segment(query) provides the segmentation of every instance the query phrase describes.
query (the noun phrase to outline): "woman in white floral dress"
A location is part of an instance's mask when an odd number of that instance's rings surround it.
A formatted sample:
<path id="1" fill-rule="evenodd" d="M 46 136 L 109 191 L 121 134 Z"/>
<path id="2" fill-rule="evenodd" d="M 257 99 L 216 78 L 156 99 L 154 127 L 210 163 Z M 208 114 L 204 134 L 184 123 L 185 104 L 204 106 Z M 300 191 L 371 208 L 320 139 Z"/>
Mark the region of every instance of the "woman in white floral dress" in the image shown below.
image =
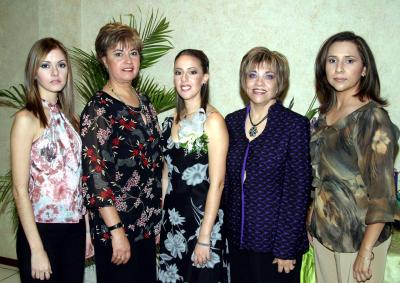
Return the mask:
<path id="1" fill-rule="evenodd" d="M 175 58 L 174 71 L 174 84 L 178 94 L 176 112 L 173 117 L 167 117 L 163 124 L 163 131 L 165 163 L 163 177 L 163 188 L 164 216 L 161 229 L 160 254 L 158 276 L 160 282 L 223 282 L 227 280 L 223 259 L 224 242 L 222 235 L 223 212 L 220 208 L 220 203 L 224 180 L 226 158 L 228 143 L 228 136 L 224 119 L 216 109 L 208 103 L 208 57 L 200 50 L 187 49 L 180 52 Z"/>

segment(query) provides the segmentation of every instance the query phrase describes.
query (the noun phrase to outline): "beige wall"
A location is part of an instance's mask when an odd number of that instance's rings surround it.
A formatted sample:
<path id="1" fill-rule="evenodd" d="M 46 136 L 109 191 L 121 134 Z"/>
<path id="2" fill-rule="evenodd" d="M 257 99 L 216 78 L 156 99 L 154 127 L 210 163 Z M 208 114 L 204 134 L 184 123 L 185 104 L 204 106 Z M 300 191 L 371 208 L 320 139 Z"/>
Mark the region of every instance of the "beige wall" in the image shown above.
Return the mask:
<path id="1" fill-rule="evenodd" d="M 211 85 L 211 101 L 224 115 L 244 106 L 238 94 L 238 71 L 242 56 L 253 46 L 263 46 L 279 51 L 287 56 L 291 67 L 291 86 L 285 104 L 287 105 L 291 98 L 295 98 L 294 110 L 303 114 L 314 94 L 313 81 L 313 68 L 315 56 L 324 39 L 339 31 L 351 30 L 363 36 L 370 45 L 375 55 L 381 79 L 382 95 L 387 98 L 391 104 L 388 109 L 393 121 L 400 126 L 400 115 L 397 91 L 400 87 L 399 73 L 400 51 L 400 22 L 398 14 L 400 10 L 400 1 L 383 1 L 373 0 L 339 1 L 311 0 L 295 1 L 289 0 L 271 1 L 235 1 L 205 0 L 200 1 L 180 0 L 139 1 L 125 0 L 38 0 L 34 1 L 14 0 L 0 0 L 0 81 L 0 88 L 6 88 L 12 84 L 22 81 L 24 60 L 31 45 L 36 39 L 46 36 L 53 36 L 61 40 L 69 47 L 75 46 L 88 50 L 93 49 L 93 43 L 99 28 L 114 17 L 118 18 L 120 14 L 137 13 L 139 7 L 144 15 L 153 8 L 164 14 L 170 22 L 172 33 L 172 41 L 175 48 L 148 72 L 162 84 L 172 88 L 172 67 L 174 55 L 183 48 L 196 48 L 203 49 L 210 59 Z M 0 152 L 1 156 L 0 173 L 4 173 L 8 168 L 8 136 L 11 123 L 10 112 L 0 107 Z M 0 256 L 13 256 L 13 246 L 0 244 Z M 0 225 L 1 236 L 5 233 L 2 223 L 5 216 L 1 216 Z M 400 162 L 398 157 L 396 164 L 399 169 Z"/>
<path id="2" fill-rule="evenodd" d="M 34 42 L 40 38 L 50 36 L 58 38 L 67 46 L 80 46 L 81 37 L 80 32 L 81 27 L 80 0 L 57 1 L 41 0 L 15 0 L 0 0 L 0 89 L 7 88 L 12 85 L 23 83 L 23 73 L 25 61 L 30 48 Z M 5 174 L 9 169 L 9 134 L 11 126 L 13 110 L 4 108 L 0 108 L 0 150 L 0 174 Z M 0 210 L 0 256 L 6 257 L 15 258 L 15 241 L 10 229 L 9 217 Z"/>
<path id="3" fill-rule="evenodd" d="M 24 1 L 0 0 L 0 89 L 8 88 L 10 85 L 23 82 L 23 68 L 25 59 L 30 47 L 38 36 L 38 11 L 36 1 Z M 9 110 L 4 108 L 0 108 L 0 174 L 4 174 L 9 169 L 9 133 L 11 125 L 11 116 L 14 111 Z M 15 258 L 15 240 L 11 233 L 10 228 L 9 215 L 2 213 L 5 211 L 0 211 L 0 256 Z"/>

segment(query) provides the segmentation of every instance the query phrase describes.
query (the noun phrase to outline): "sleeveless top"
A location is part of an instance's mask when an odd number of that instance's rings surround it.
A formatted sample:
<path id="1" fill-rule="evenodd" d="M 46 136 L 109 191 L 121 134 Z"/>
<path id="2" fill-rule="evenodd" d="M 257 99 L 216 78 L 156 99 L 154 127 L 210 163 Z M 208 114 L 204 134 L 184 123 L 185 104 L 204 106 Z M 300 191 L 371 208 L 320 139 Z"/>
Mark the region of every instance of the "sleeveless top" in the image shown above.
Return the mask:
<path id="1" fill-rule="evenodd" d="M 206 283 L 226 282 L 227 276 L 227 264 L 224 256 L 225 250 L 225 239 L 223 235 L 223 210 L 219 209 L 210 235 L 211 257 L 207 264 L 200 266 L 193 266 L 193 254 L 199 233 L 201 224 L 204 214 L 207 196 L 210 185 L 208 167 L 209 163 L 208 156 L 208 139 L 203 127 L 208 115 L 204 109 L 200 108 L 198 112 L 194 114 L 191 119 L 183 119 L 179 122 L 178 141 L 174 141 L 171 136 L 173 117 L 167 117 L 163 124 L 164 155 L 168 168 L 168 187 L 164 202 L 160 241 L 160 258 L 158 262 L 158 274 L 160 283 L 175 282 Z"/>
<path id="2" fill-rule="evenodd" d="M 29 184 L 28 188 L 36 222 L 41 223 L 78 223 L 84 213 L 82 189 L 80 184 L 81 168 L 81 148 L 82 144 L 79 136 L 71 124 L 60 110 L 57 105 L 53 105 L 43 100 L 43 105 L 49 107 L 49 114 L 48 125 L 41 136 L 33 142 L 31 150 L 30 175 Z"/>

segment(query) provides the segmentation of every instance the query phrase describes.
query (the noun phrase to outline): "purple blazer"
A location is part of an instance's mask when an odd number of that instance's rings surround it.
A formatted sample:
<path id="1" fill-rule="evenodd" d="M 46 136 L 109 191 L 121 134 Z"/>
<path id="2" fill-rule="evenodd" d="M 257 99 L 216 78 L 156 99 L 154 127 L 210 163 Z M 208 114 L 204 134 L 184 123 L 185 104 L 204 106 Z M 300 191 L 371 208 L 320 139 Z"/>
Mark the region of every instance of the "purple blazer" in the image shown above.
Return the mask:
<path id="1" fill-rule="evenodd" d="M 282 259 L 292 259 L 308 250 L 305 221 L 311 186 L 311 170 L 309 148 L 310 129 L 308 119 L 282 106 L 279 101 L 270 107 L 268 115 L 268 122 L 265 129 L 257 138 L 250 142 L 245 136 L 245 122 L 250 106 L 227 115 L 226 119 L 229 135 L 229 146 L 223 203 L 225 208 L 227 237 L 230 243 L 237 248 L 266 253 L 271 253 L 276 257 Z M 246 181 L 242 182 L 245 170 L 246 172 Z"/>

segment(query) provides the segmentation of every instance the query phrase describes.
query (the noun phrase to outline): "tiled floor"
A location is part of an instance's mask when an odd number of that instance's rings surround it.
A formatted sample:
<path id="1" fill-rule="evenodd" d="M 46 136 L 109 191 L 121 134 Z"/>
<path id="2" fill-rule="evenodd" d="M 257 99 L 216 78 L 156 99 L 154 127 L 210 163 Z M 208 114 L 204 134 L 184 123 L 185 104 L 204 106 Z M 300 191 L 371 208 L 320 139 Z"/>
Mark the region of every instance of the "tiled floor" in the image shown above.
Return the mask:
<path id="1" fill-rule="evenodd" d="M 388 262 L 387 262 L 385 278 L 385 283 L 389 283 L 400 282 L 400 229 L 396 230 L 392 238 L 392 243 L 389 252 Z M 0 283 L 20 283 L 18 268 L 10 266 L 0 264 Z M 96 281 L 95 276 L 95 271 L 94 267 L 90 267 L 85 269 L 85 283 L 93 283 Z"/>
<path id="2" fill-rule="evenodd" d="M 0 283 L 20 283 L 19 273 L 18 272 L 18 268 L 16 267 L 9 266 L 0 264 Z M 84 283 L 96 283 L 95 269 L 94 266 L 93 267 L 89 267 L 85 269 L 85 276 Z M 47 281 L 42 281 L 45 282 Z"/>
<path id="3" fill-rule="evenodd" d="M 19 275 L 18 272 L 18 268 L 0 264 L 0 282 L 3 283 L 20 283 Z"/>

